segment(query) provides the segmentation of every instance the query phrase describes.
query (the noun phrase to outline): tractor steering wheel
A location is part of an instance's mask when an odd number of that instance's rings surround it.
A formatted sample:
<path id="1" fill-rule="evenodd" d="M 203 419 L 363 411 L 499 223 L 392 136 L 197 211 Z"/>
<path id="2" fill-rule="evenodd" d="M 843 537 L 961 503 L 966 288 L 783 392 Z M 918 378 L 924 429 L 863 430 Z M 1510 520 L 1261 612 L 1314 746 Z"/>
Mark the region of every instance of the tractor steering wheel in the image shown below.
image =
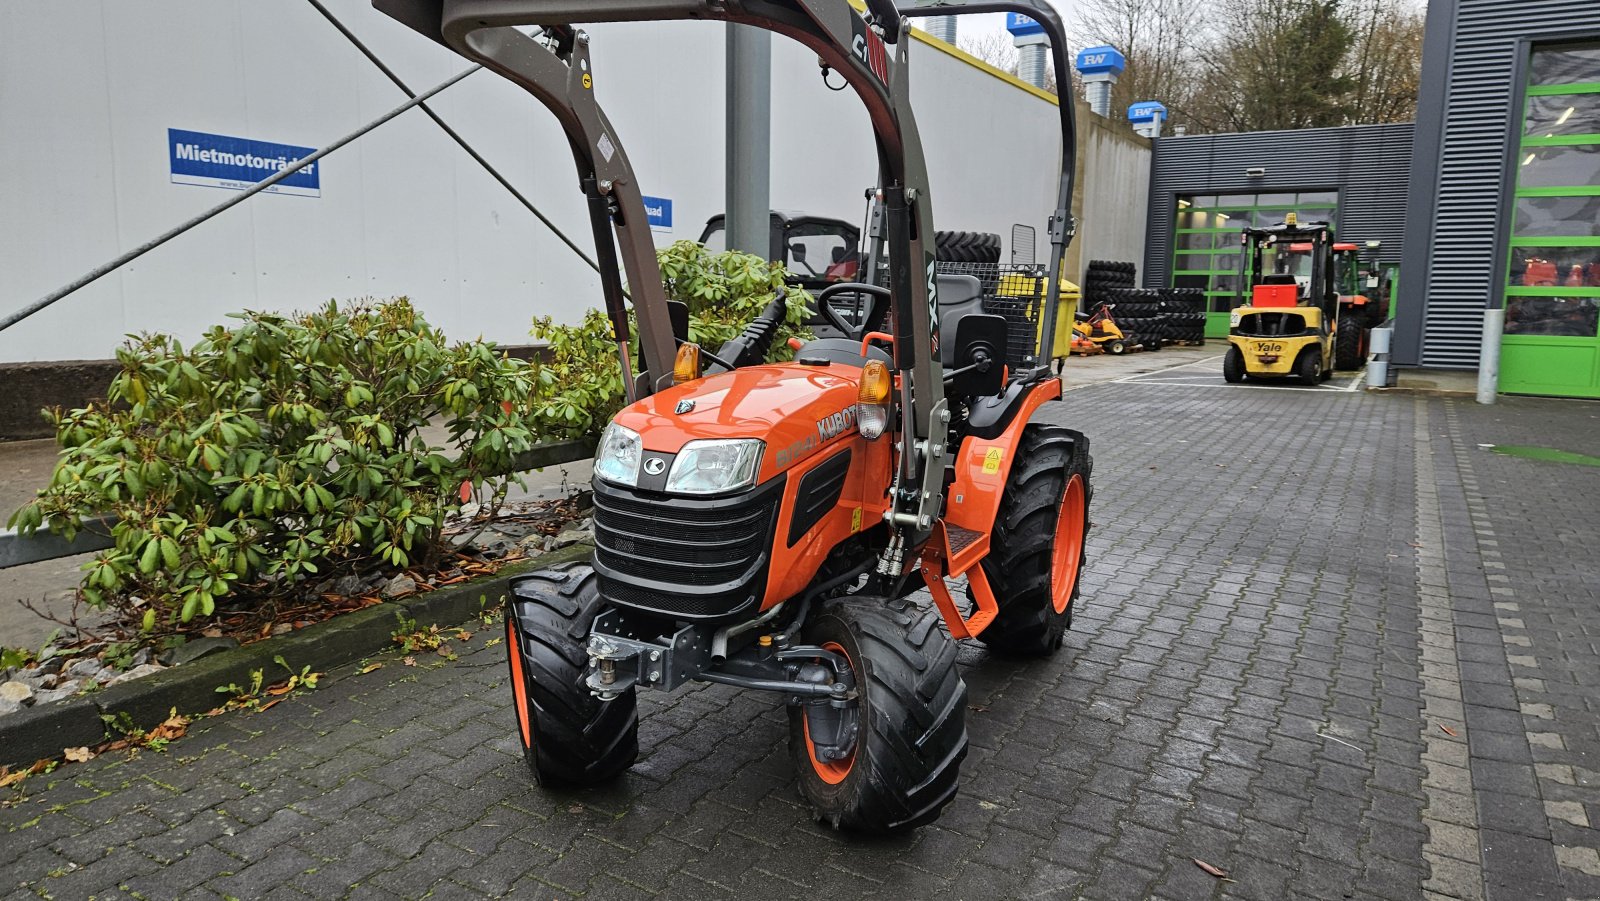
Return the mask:
<path id="1" fill-rule="evenodd" d="M 869 332 L 881 329 L 882 320 L 888 309 L 888 302 L 891 297 L 890 290 L 880 286 L 856 282 L 843 282 L 828 286 L 817 295 L 817 305 L 822 315 L 843 334 L 854 340 L 860 340 Z M 830 299 L 843 294 L 853 294 L 868 300 L 865 310 L 858 305 L 858 324 L 852 324 L 830 306 Z"/>

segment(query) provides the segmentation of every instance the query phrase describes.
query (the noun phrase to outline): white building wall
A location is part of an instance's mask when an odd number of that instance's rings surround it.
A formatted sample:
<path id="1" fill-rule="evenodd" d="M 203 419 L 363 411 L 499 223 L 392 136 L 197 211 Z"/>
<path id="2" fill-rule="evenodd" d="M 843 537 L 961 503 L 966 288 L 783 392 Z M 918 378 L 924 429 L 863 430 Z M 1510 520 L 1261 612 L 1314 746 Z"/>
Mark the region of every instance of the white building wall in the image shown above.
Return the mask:
<path id="1" fill-rule="evenodd" d="M 225 190 L 170 183 L 166 130 L 177 128 L 311 147 L 323 146 L 404 101 L 404 96 L 308 5 L 180 0 L 58 0 L 0 5 L 0 310 L 17 309 L 226 198 Z M 571 321 L 599 300 L 595 275 L 421 113 L 413 110 L 321 161 L 321 197 L 259 194 L 0 335 L 0 362 L 105 358 L 128 331 L 164 331 L 189 341 L 239 308 L 301 310 L 333 298 L 407 294 L 450 336 L 522 344 L 535 314 Z M 706 218 L 722 210 L 724 186 L 724 27 L 704 22 L 594 26 L 596 89 L 649 194 L 674 200 L 674 228 L 658 241 L 697 237 Z M 940 227 L 1009 234 L 1012 222 L 1043 228 L 1053 203 L 1060 141 L 1054 105 L 920 41 L 913 45 L 913 87 Z M 865 112 L 852 93 L 825 90 L 812 52 L 774 37 L 772 199 L 775 206 L 860 221 L 877 162 Z M 479 72 L 439 96 L 431 105 L 587 251 L 589 230 L 569 151 L 552 117 L 532 99 L 492 73 Z M 329 7 L 419 93 L 467 67 L 465 61 L 376 12 L 364 0 L 330 0 Z"/>

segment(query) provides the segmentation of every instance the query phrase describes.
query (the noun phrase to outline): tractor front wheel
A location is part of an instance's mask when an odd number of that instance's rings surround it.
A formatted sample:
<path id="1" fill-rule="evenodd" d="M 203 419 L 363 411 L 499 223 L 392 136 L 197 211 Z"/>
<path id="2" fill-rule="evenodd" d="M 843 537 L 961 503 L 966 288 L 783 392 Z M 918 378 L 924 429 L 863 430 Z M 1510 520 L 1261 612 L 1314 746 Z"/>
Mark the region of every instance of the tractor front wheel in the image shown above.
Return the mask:
<path id="1" fill-rule="evenodd" d="M 1236 346 L 1230 346 L 1223 363 L 1223 374 L 1225 381 L 1231 384 L 1236 384 L 1242 382 L 1246 376 L 1245 363 L 1242 351 Z"/>
<path id="2" fill-rule="evenodd" d="M 831 602 L 807 623 L 804 640 L 847 659 L 857 696 L 846 709 L 827 712 L 855 731 L 854 745 L 844 754 L 819 755 L 811 736 L 809 704 L 797 702 L 789 706 L 791 755 L 798 769 L 800 790 L 818 820 L 840 830 L 893 834 L 932 822 L 957 793 L 959 767 L 967 752 L 968 740 L 964 721 L 968 691 L 956 668 L 956 644 L 943 629 L 937 609 L 910 601 L 854 596 Z"/>
<path id="3" fill-rule="evenodd" d="M 604 603 L 594 571 L 586 564 L 566 568 L 538 571 L 512 581 L 506 618 L 507 641 L 513 696 L 524 757 L 537 783 L 549 787 L 587 787 L 612 780 L 634 763 L 638 749 L 636 697 L 632 689 L 612 700 L 603 702 L 593 696 L 584 681 L 588 662 L 586 645 L 592 623 Z"/>
<path id="4" fill-rule="evenodd" d="M 1114 355 L 1119 355 L 1124 353 L 1126 349 L 1126 345 L 1123 339 L 1115 339 L 1108 342 L 1104 345 L 1106 351 Z"/>
<path id="5" fill-rule="evenodd" d="M 1030 656 L 1044 656 L 1060 648 L 1072 617 L 1072 606 L 1079 593 L 1079 580 L 1084 564 L 1092 468 L 1088 438 L 1077 431 L 1033 422 L 1026 427 L 1007 483 L 991 537 L 991 550 L 981 564 L 998 604 L 997 616 L 978 636 L 988 647 L 1003 653 Z"/>

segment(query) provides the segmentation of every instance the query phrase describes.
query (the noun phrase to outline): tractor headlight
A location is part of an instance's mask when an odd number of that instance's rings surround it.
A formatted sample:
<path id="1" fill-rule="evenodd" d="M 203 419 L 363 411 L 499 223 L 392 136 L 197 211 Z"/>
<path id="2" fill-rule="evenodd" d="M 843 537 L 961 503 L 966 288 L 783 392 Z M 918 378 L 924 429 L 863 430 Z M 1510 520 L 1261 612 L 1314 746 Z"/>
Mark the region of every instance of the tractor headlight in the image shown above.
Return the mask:
<path id="1" fill-rule="evenodd" d="M 642 458 L 642 441 L 639 434 L 614 422 L 608 425 L 601 439 L 595 458 L 594 473 L 607 481 L 630 487 L 636 487 Z"/>
<path id="2" fill-rule="evenodd" d="M 892 376 L 887 366 L 882 361 L 872 360 L 864 365 L 858 388 L 858 401 L 856 413 L 856 424 L 861 435 L 868 439 L 876 439 L 883 434 L 889 424 L 889 405 L 892 387 Z"/>
<path id="3" fill-rule="evenodd" d="M 665 491 L 689 494 L 717 494 L 746 487 L 754 483 L 765 444 L 761 439 L 710 439 L 691 441 L 685 444 L 676 457 L 666 482 Z"/>

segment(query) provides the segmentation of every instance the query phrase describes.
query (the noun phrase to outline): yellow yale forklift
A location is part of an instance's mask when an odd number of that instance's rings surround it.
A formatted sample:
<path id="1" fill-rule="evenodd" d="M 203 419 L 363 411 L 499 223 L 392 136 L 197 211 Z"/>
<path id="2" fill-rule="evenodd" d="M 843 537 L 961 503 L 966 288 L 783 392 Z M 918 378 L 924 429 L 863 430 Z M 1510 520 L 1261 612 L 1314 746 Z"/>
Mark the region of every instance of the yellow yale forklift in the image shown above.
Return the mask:
<path id="1" fill-rule="evenodd" d="M 1228 339 L 1230 346 L 1224 361 L 1224 379 L 1235 384 L 1247 378 L 1297 377 L 1303 384 L 1314 385 L 1332 376 L 1337 338 L 1339 294 L 1334 277 L 1334 247 L 1330 225 L 1320 222 L 1301 226 L 1292 211 L 1280 225 L 1243 229 L 1239 305 L 1232 311 Z M 1310 260 L 1309 278 L 1296 278 L 1295 263 L 1308 249 Z"/>

